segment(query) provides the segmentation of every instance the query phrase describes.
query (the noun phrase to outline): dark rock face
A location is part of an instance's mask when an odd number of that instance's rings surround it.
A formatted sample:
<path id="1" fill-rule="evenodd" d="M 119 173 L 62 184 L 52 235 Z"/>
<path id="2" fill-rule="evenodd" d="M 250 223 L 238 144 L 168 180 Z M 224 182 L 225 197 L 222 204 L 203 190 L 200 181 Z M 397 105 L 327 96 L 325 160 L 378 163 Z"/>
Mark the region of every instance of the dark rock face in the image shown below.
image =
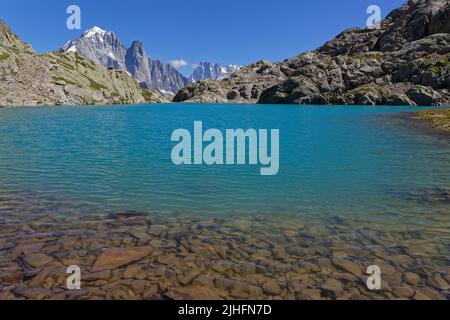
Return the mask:
<path id="1" fill-rule="evenodd" d="M 179 90 L 187 85 L 187 79 L 174 68 L 173 67 L 158 60 L 154 60 L 150 59 L 144 50 L 143 45 L 140 41 L 135 41 L 127 51 L 125 57 L 125 62 L 126 70 L 137 80 L 138 80 L 142 87 L 146 89 L 153 89 L 167 95 L 174 96 Z"/>
<path id="2" fill-rule="evenodd" d="M 154 79 L 146 84 L 151 88 L 158 90 L 164 94 L 169 95 L 173 97 L 179 90 L 187 85 L 187 78 L 185 77 L 169 64 L 165 64 L 158 60 L 151 60 L 149 57 L 150 74 L 150 78 Z"/>
<path id="3" fill-rule="evenodd" d="M 261 62 L 241 69 L 230 78 L 219 82 L 195 83 L 180 91 L 173 101 L 231 102 L 283 104 L 413 105 L 448 105 L 450 101 L 450 17 L 450 3 L 446 0 L 410 0 L 408 3 L 390 13 L 382 23 L 380 29 L 348 29 L 313 52 L 307 52 L 291 59 L 278 63 Z"/>

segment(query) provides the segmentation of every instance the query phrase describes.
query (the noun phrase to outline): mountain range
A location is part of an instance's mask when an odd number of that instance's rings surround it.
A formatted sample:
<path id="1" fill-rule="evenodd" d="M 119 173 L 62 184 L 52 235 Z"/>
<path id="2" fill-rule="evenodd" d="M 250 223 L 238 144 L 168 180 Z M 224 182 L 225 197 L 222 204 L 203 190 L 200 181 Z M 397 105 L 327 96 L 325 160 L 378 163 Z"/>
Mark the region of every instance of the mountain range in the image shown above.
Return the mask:
<path id="1" fill-rule="evenodd" d="M 202 81 L 194 83 L 179 91 L 173 101 L 178 102 L 186 101 L 195 102 L 285 104 L 391 105 L 450 105 L 450 2 L 446 0 L 409 0 L 406 4 L 390 13 L 381 23 L 381 29 L 366 29 L 354 28 L 346 30 L 316 50 L 276 63 L 260 61 L 240 69 L 229 78 L 219 81 Z"/>
<path id="2" fill-rule="evenodd" d="M 240 67 L 232 65 L 224 67 L 207 62 L 202 62 L 194 69 L 193 73 L 190 77 L 186 77 L 169 64 L 165 64 L 159 60 L 151 59 L 147 54 L 144 49 L 143 43 L 139 41 L 134 41 L 129 48 L 126 48 L 115 33 L 110 31 L 106 31 L 98 27 L 94 27 L 85 31 L 78 39 L 70 41 L 63 45 L 60 51 L 76 53 L 106 67 L 126 71 L 139 82 L 142 88 L 156 90 L 168 96 L 173 96 L 181 89 L 193 82 L 203 80 L 220 80 L 230 76 Z"/>

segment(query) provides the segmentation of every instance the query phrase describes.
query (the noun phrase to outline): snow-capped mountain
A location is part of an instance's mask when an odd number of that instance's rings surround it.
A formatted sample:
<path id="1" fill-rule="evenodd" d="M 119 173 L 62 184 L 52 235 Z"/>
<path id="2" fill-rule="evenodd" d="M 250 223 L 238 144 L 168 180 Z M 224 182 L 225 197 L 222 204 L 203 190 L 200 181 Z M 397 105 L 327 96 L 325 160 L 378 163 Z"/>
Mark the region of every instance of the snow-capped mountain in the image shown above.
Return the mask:
<path id="1" fill-rule="evenodd" d="M 78 54 L 96 62 L 101 65 L 108 67 L 125 70 L 125 62 L 124 58 L 127 48 L 121 44 L 119 39 L 115 33 L 106 31 L 94 26 L 93 28 L 86 30 L 79 39 L 67 42 L 62 48 L 63 51 L 68 52 L 77 52 Z"/>
<path id="2" fill-rule="evenodd" d="M 222 66 L 208 62 L 202 62 L 196 66 L 191 76 L 187 78 L 170 65 L 157 60 L 150 59 L 144 49 L 143 43 L 135 40 L 129 48 L 125 47 L 114 32 L 104 30 L 98 27 L 94 27 L 85 31 L 78 39 L 67 42 L 61 49 L 63 52 L 75 52 L 103 66 L 126 71 L 139 82 L 142 88 L 151 89 L 155 89 L 168 96 L 175 96 L 178 91 L 193 82 L 204 80 L 221 80 L 230 76 L 240 68 L 236 65 Z"/>
<path id="3" fill-rule="evenodd" d="M 240 69 L 240 67 L 236 65 L 221 66 L 221 65 L 208 62 L 205 61 L 198 64 L 194 70 L 192 74 L 188 79 L 189 83 L 195 82 L 203 80 L 221 80 L 230 77 L 234 73 Z"/>
<path id="4" fill-rule="evenodd" d="M 104 30 L 98 27 L 94 27 L 85 31 L 80 38 L 68 42 L 63 46 L 61 50 L 67 52 L 75 52 L 106 67 L 124 70 L 128 72 L 140 83 L 142 88 L 155 89 L 166 95 L 174 96 L 179 90 L 188 84 L 187 78 L 180 73 L 169 64 L 165 64 L 158 60 L 153 60 L 148 57 L 143 48 L 143 44 L 138 41 L 133 42 L 130 48 L 126 48 L 114 32 Z"/>

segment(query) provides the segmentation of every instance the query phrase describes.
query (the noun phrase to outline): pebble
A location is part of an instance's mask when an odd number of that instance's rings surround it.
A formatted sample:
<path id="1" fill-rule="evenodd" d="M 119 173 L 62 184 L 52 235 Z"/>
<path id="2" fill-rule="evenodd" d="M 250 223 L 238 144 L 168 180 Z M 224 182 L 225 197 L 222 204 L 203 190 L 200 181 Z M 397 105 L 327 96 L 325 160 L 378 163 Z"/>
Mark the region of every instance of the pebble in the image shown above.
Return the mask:
<path id="1" fill-rule="evenodd" d="M 134 265 L 129 265 L 124 272 L 123 275 L 127 279 L 136 277 L 140 272 L 142 269 L 143 268 L 139 265 L 133 264 Z"/>
<path id="2" fill-rule="evenodd" d="M 404 286 L 400 286 L 398 287 L 394 287 L 392 291 L 392 292 L 396 297 L 401 298 L 411 298 L 414 296 L 415 292 L 414 290 L 409 287 Z"/>
<path id="3" fill-rule="evenodd" d="M 276 281 L 272 280 L 268 280 L 270 281 L 266 281 L 262 286 L 262 289 L 266 292 L 273 295 L 277 295 L 281 294 L 282 290 Z"/>
<path id="4" fill-rule="evenodd" d="M 50 257 L 44 254 L 38 253 L 24 253 L 23 257 L 23 261 L 29 265 L 33 267 L 41 267 L 53 261 L 53 258 Z"/>
<path id="5" fill-rule="evenodd" d="M 349 260 L 344 259 L 340 258 L 334 258 L 333 257 L 332 262 L 337 268 L 350 273 L 356 276 L 360 276 L 363 274 L 362 271 L 361 266 L 356 263 Z"/>
<path id="6" fill-rule="evenodd" d="M 218 292 L 211 288 L 199 287 L 188 287 L 184 288 L 178 287 L 180 288 L 172 288 L 168 289 L 164 296 L 174 300 L 220 300 L 222 299 L 218 293 Z"/>
<path id="7" fill-rule="evenodd" d="M 448 290 L 450 287 L 446 280 L 443 279 L 439 274 L 435 274 L 430 277 L 429 278 L 427 281 L 428 284 L 432 285 L 432 286 L 441 290 Z"/>
<path id="8" fill-rule="evenodd" d="M 344 293 L 343 287 L 341 283 L 334 279 L 330 278 L 325 281 L 325 282 L 321 287 L 321 295 L 325 297 L 330 297 L 328 298 L 336 299 L 342 297 Z"/>
<path id="9" fill-rule="evenodd" d="M 414 286 L 418 285 L 421 279 L 420 276 L 415 273 L 409 272 L 408 272 L 404 274 L 404 279 L 406 283 Z"/>

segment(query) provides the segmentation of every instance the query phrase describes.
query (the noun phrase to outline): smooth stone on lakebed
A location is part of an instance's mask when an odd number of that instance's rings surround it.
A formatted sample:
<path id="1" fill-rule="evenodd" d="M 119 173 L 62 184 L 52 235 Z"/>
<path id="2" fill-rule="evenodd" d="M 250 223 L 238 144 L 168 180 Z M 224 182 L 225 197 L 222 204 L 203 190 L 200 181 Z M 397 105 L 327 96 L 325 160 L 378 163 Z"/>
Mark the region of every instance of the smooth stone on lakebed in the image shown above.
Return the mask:
<path id="1" fill-rule="evenodd" d="M 53 258 L 50 257 L 44 254 L 38 253 L 31 253 L 29 254 L 27 253 L 22 256 L 22 260 L 29 265 L 33 267 L 41 267 L 53 261 Z"/>
<path id="2" fill-rule="evenodd" d="M 38 288 L 29 288 L 17 287 L 12 290 L 13 294 L 17 296 L 23 297 L 27 299 L 40 300 L 48 297 L 52 295 L 52 291 L 48 289 Z"/>
<path id="3" fill-rule="evenodd" d="M 147 216 L 148 214 L 144 212 L 132 211 L 117 211 L 119 212 L 115 212 L 111 213 L 109 217 L 115 219 L 124 219 L 134 217 L 140 217 Z"/>
<path id="4" fill-rule="evenodd" d="M 3 274 L 0 274 L 0 283 L 4 285 L 11 285 L 17 283 L 19 283 L 23 278 L 23 273 L 19 270 L 17 270 L 15 271 Z M 0 290 L 1 292 L 1 288 Z"/>
<path id="5" fill-rule="evenodd" d="M 176 288 L 169 288 L 165 294 L 166 297 L 173 300 L 222 300 L 221 296 L 220 296 L 218 291 L 212 288 L 198 287 L 178 287 Z"/>
<path id="6" fill-rule="evenodd" d="M 331 279 L 327 279 L 325 283 L 321 286 L 321 290 L 322 296 L 327 297 L 334 299 L 341 298 L 344 292 L 342 284 L 338 281 L 334 279 L 330 278 Z"/>
<path id="7" fill-rule="evenodd" d="M 411 285 L 418 285 L 421 280 L 420 276 L 415 273 L 411 272 L 408 272 L 404 274 L 403 278 L 405 282 Z"/>
<path id="8" fill-rule="evenodd" d="M 428 278 L 427 282 L 428 284 L 441 290 L 448 290 L 450 287 L 450 285 L 438 274 L 436 274 Z"/>
<path id="9" fill-rule="evenodd" d="M 100 256 L 96 261 L 91 271 L 92 272 L 99 272 L 99 271 L 115 269 L 129 264 L 140 260 L 144 258 L 150 254 L 155 248 L 148 246 L 144 247 L 115 248 L 106 249 Z"/>
<path id="10" fill-rule="evenodd" d="M 105 280 L 109 280 L 112 276 L 112 275 L 110 270 L 106 270 L 102 271 L 94 273 L 89 273 L 83 276 L 83 281 L 90 281 Z"/>
<path id="11" fill-rule="evenodd" d="M 220 290 L 224 290 L 230 291 L 231 295 L 236 298 L 241 299 L 255 299 L 261 296 L 263 292 L 262 289 L 251 284 L 244 282 L 221 277 L 215 277 L 214 280 L 215 287 Z"/>
<path id="12" fill-rule="evenodd" d="M 270 294 L 277 295 L 281 294 L 282 290 L 276 281 L 272 280 L 268 280 L 270 281 L 267 281 L 263 284 L 262 289 L 266 292 Z"/>
<path id="13" fill-rule="evenodd" d="M 415 292 L 412 288 L 404 286 L 393 287 L 392 293 L 397 297 L 400 298 L 407 298 L 409 299 L 413 297 L 415 293 Z"/>
<path id="14" fill-rule="evenodd" d="M 363 274 L 361 266 L 358 264 L 349 260 L 344 259 L 340 258 L 334 258 L 333 257 L 332 262 L 337 268 L 350 273 L 356 276 L 360 276 Z"/>

